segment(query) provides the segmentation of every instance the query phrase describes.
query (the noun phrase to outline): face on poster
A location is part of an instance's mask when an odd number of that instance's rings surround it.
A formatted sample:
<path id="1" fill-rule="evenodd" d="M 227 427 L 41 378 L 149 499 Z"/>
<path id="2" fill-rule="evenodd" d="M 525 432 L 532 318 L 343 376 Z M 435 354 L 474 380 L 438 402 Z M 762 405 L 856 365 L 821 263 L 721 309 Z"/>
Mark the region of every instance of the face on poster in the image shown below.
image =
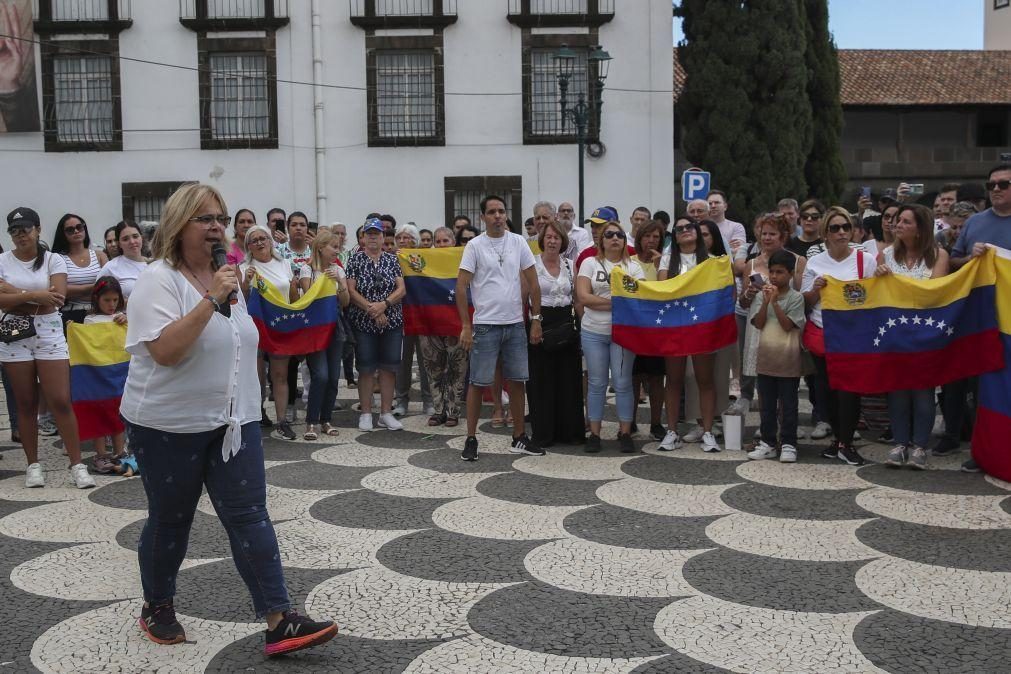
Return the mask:
<path id="1" fill-rule="evenodd" d="M 0 0 L 0 70 L 0 132 L 39 131 L 39 118 L 35 70 L 35 52 L 31 0 Z"/>

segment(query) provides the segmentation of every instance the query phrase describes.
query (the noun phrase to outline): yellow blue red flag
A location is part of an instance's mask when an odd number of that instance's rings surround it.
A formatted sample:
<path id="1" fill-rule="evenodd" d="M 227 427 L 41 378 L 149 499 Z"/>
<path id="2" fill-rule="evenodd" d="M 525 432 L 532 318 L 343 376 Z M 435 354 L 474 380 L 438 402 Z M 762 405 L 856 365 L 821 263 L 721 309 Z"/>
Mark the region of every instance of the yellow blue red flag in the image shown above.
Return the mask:
<path id="1" fill-rule="evenodd" d="M 250 292 L 247 309 L 259 332 L 261 349 L 275 355 L 301 355 L 317 352 L 327 347 L 333 335 L 339 313 L 335 282 L 321 274 L 307 292 L 292 304 L 271 284 L 258 277 Z"/>
<path id="2" fill-rule="evenodd" d="M 71 395 L 73 409 L 78 422 L 79 440 L 87 440 L 122 433 L 125 428 L 118 414 L 129 366 L 130 356 L 125 349 L 127 327 L 110 322 L 89 324 L 69 323 L 67 333 L 70 361 Z"/>
<path id="3" fill-rule="evenodd" d="M 617 266 L 611 273 L 612 337 L 615 342 L 639 355 L 658 356 L 682 356 L 711 353 L 737 341 L 738 334 L 734 310 L 734 278 L 727 258 L 723 256 L 706 260 L 690 271 L 668 280 L 653 282 L 637 280 L 627 275 Z"/>
<path id="4" fill-rule="evenodd" d="M 829 278 L 821 296 L 827 367 L 832 389 L 868 394 L 884 393 L 899 390 L 932 388 L 950 382 L 1002 368 L 1004 361 L 995 308 L 996 280 L 993 252 L 972 261 L 954 274 L 937 279 L 917 280 L 895 275 L 887 275 L 856 281 L 841 281 Z"/>
<path id="5" fill-rule="evenodd" d="M 443 247 L 445 248 L 403 249 L 397 252 L 406 287 L 406 295 L 403 305 L 404 329 L 405 335 L 450 336 L 459 336 L 462 327 L 456 303 L 456 284 L 464 247 Z"/>
<path id="6" fill-rule="evenodd" d="M 976 419 L 972 439 L 972 455 L 979 466 L 989 475 L 1011 482 L 1011 251 L 991 248 L 989 253 L 993 259 L 996 275 L 996 309 L 999 334 L 999 352 L 1004 358 L 1005 367 L 980 377 Z M 967 351 L 960 355 L 968 361 L 981 356 L 979 351 Z"/>

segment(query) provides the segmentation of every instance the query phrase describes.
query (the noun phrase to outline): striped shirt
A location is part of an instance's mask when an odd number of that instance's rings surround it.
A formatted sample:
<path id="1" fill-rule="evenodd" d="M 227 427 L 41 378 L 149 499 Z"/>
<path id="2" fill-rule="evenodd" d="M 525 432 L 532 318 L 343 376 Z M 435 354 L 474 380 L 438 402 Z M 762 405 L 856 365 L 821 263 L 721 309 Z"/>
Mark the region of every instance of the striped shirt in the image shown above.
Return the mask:
<path id="1" fill-rule="evenodd" d="M 89 249 L 90 256 L 88 266 L 80 267 L 66 254 L 62 255 L 66 263 L 67 271 L 67 285 L 86 285 L 93 286 L 102 270 L 96 253 L 93 249 Z M 90 309 L 91 305 L 90 299 L 79 299 L 67 301 L 65 308 L 69 310 Z"/>

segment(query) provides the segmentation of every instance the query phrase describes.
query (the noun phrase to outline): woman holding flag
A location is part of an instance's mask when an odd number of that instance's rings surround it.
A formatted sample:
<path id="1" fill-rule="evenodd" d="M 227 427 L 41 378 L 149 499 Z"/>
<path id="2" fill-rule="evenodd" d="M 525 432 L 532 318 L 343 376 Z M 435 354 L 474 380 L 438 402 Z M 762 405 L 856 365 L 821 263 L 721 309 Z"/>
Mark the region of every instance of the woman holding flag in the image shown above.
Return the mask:
<path id="1" fill-rule="evenodd" d="M 273 286 L 279 294 L 291 301 L 298 299 L 298 287 L 290 262 L 282 257 L 273 243 L 269 229 L 262 225 L 253 225 L 246 233 L 247 262 L 239 267 L 242 292 L 248 298 L 251 283 L 255 280 L 260 280 Z M 288 387 L 288 370 L 289 356 L 268 354 L 270 379 L 274 402 L 277 425 L 274 432 L 280 439 L 295 440 L 296 436 L 286 416 L 289 402 Z M 264 379 L 264 363 L 262 357 L 257 360 L 261 389 Z"/>
<path id="2" fill-rule="evenodd" d="M 949 254 L 936 243 L 933 216 L 929 209 L 916 203 L 899 206 L 893 227 L 894 243 L 883 250 L 879 257 L 875 275 L 880 276 L 891 274 L 921 280 L 946 276 L 949 270 Z M 925 470 L 927 461 L 926 447 L 930 437 L 935 417 L 934 388 L 892 391 L 888 393 L 888 408 L 894 444 L 886 460 L 886 465 L 898 467 L 908 464 L 912 469 Z"/>
<path id="3" fill-rule="evenodd" d="M 342 318 L 338 315 L 330 342 L 325 349 L 308 354 L 306 358 L 311 375 L 306 416 L 306 430 L 303 439 L 311 441 L 318 439 L 320 432 L 328 436 L 338 436 L 338 430 L 330 424 L 337 396 L 345 336 Z M 312 242 L 310 263 L 300 269 L 299 282 L 302 292 L 306 293 L 322 276 L 335 283 L 340 307 L 345 309 L 350 301 L 344 269 L 336 262 L 340 244 L 338 237 L 331 230 L 321 229 Z"/>

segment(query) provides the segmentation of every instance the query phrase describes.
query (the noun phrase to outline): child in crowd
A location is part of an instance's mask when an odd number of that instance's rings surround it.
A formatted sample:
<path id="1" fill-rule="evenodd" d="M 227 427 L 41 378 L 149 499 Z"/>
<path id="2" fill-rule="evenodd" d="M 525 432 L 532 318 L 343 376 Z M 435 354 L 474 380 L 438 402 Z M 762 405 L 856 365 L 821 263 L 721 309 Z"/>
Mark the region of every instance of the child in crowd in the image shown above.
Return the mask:
<path id="1" fill-rule="evenodd" d="M 796 263 L 796 256 L 785 248 L 771 254 L 768 264 L 769 278 L 762 290 L 762 302 L 752 302 L 749 319 L 754 327 L 761 331 L 757 357 L 757 387 L 760 399 L 761 435 L 762 439 L 748 455 L 749 459 L 758 460 L 776 457 L 775 443 L 778 435 L 781 447 L 780 462 L 793 463 L 797 458 L 798 397 L 799 381 L 802 374 L 801 337 L 805 321 L 804 299 L 800 293 L 790 287 Z M 777 434 L 777 419 L 781 409 L 781 423 Z"/>
<path id="2" fill-rule="evenodd" d="M 92 310 L 84 319 L 85 324 L 112 322 L 126 326 L 127 320 L 125 312 L 126 301 L 119 281 L 111 276 L 99 277 L 94 287 L 91 299 Z M 123 474 L 122 460 L 126 458 L 125 443 L 125 434 L 121 432 L 112 437 L 114 456 L 110 457 L 107 451 L 105 436 L 93 440 L 96 453 L 94 464 L 95 471 L 103 474 L 116 473 Z"/>

